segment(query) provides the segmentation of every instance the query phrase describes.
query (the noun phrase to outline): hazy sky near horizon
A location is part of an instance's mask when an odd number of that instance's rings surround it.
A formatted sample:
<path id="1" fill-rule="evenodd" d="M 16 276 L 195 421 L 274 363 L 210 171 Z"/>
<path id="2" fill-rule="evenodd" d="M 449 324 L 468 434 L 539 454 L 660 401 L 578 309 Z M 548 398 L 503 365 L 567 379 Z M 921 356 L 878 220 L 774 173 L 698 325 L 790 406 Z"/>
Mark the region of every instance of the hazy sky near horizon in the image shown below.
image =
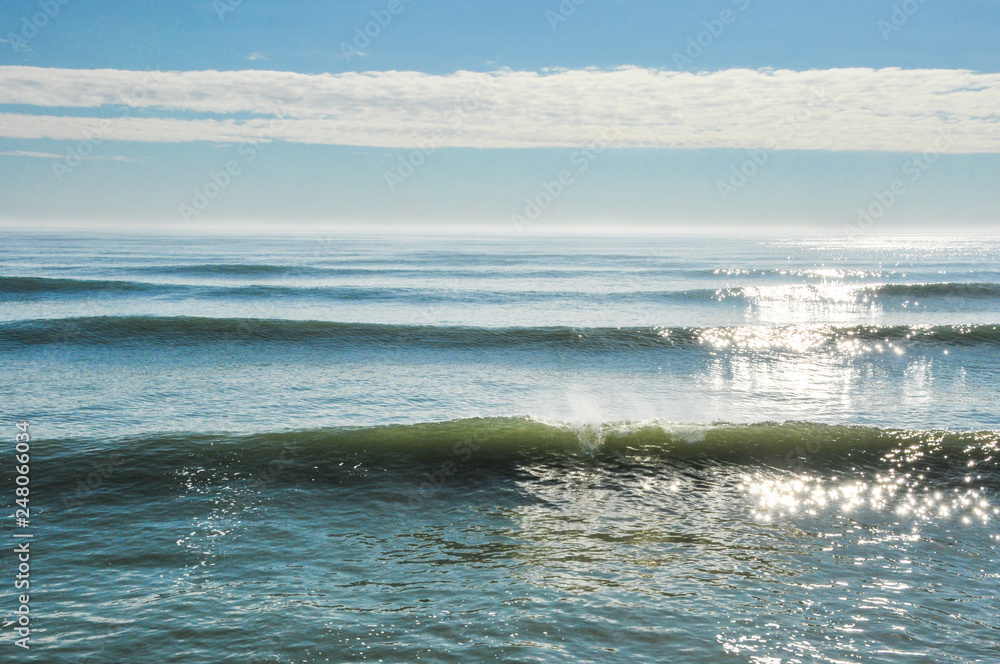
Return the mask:
<path id="1" fill-rule="evenodd" d="M 1000 0 L 870 0 L 669 2 L 577 0 L 482 2 L 387 0 L 347 2 L 204 0 L 146 4 L 94 0 L 8 0 L 0 11 L 0 221 L 8 225 L 112 223 L 153 228 L 275 225 L 445 227 L 521 232 L 584 228 L 610 232 L 627 227 L 675 232 L 736 229 L 839 233 L 996 231 L 1000 203 Z"/>

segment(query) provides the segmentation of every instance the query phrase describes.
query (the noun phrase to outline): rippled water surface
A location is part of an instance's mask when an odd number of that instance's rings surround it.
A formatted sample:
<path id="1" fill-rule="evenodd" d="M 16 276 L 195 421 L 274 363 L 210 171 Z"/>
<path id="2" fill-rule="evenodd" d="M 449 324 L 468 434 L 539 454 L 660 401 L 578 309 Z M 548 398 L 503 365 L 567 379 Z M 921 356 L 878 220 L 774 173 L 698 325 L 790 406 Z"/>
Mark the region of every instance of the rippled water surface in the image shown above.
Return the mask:
<path id="1" fill-rule="evenodd" d="M 79 237 L 6 234 L 7 258 L 0 267 L 0 361 L 9 441 L 20 419 L 32 427 L 33 643 L 28 662 L 564 662 L 995 662 L 1000 654 L 1000 602 L 997 598 L 1000 486 L 1000 241 L 980 238 L 725 239 L 482 237 Z"/>

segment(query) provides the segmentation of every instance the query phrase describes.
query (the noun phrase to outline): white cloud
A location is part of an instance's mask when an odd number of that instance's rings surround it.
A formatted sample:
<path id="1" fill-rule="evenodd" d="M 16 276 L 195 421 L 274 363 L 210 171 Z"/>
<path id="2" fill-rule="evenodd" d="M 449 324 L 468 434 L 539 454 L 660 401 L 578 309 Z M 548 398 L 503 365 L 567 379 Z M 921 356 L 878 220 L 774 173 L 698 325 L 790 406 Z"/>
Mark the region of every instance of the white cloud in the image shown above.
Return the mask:
<path id="1" fill-rule="evenodd" d="M 961 70 L 841 69 L 801 71 L 737 69 L 698 74 L 628 67 L 611 70 L 556 70 L 542 73 L 504 70 L 487 73 L 461 71 L 446 75 L 394 71 L 313 75 L 270 71 L 215 71 L 159 72 L 54 69 L 10 66 L 0 68 L 0 103 L 47 107 L 43 114 L 0 113 L 0 137 L 81 140 L 97 133 L 107 139 L 157 142 L 254 140 L 263 135 L 293 142 L 411 148 L 425 145 L 475 147 L 575 147 L 592 142 L 613 122 L 620 127 L 615 144 L 624 147 L 679 148 L 752 148 L 902 151 L 921 151 L 933 147 L 941 130 L 951 132 L 951 152 L 1000 152 L 1000 74 L 984 74 Z M 59 108 L 91 108 L 120 105 L 154 110 L 163 117 L 136 117 L 134 112 L 117 111 L 112 120 L 60 115 Z M 234 120 L 236 113 L 258 117 Z M 190 112 L 209 116 L 191 120 Z"/>
<path id="2" fill-rule="evenodd" d="M 15 151 L 0 151 L 0 156 L 30 157 L 35 158 L 40 158 L 61 159 L 66 156 L 54 153 L 38 152 L 14 150 Z"/>
<path id="3" fill-rule="evenodd" d="M 6 39 L 0 38 L 0 43 L 7 43 L 12 44 L 12 47 L 15 51 L 30 52 L 33 50 L 28 45 L 26 41 L 22 39 L 18 41 L 11 41 Z"/>
<path id="4" fill-rule="evenodd" d="M 253 52 L 247 56 L 247 59 L 251 61 L 262 60 L 267 60 L 267 57 L 263 54 L 259 52 Z"/>
<path id="5" fill-rule="evenodd" d="M 0 156 L 7 156 L 37 158 L 58 159 L 65 159 L 68 155 L 54 153 L 14 150 L 9 151 L 0 151 Z M 76 154 L 74 158 L 132 162 L 133 160 L 123 156 L 106 155 L 83 156 Z"/>

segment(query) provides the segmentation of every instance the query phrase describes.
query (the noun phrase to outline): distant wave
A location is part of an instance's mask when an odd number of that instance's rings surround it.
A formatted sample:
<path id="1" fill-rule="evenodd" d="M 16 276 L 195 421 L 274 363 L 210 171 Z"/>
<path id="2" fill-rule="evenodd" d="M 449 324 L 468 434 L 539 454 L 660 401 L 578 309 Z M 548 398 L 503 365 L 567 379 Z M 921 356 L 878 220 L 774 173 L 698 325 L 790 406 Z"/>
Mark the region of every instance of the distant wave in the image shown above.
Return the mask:
<path id="1" fill-rule="evenodd" d="M 269 264 L 215 263 L 207 264 L 149 266 L 130 269 L 132 273 L 164 275 L 248 277 L 259 276 L 305 276 L 349 273 L 354 270 L 347 268 L 343 269 Z"/>
<path id="2" fill-rule="evenodd" d="M 99 280 L 59 278 L 9 276 L 0 278 L 0 296 L 22 296 L 28 294 L 69 294 L 80 293 L 84 294 L 108 292 L 113 293 L 130 293 L 147 292 L 157 287 L 157 285 L 131 281 Z"/>
<path id="3" fill-rule="evenodd" d="M 448 265 L 417 263 L 394 263 L 384 265 L 377 261 L 367 261 L 358 265 L 351 265 L 349 260 L 344 265 L 326 266 L 307 266 L 256 264 L 205 264 L 150 266 L 124 269 L 125 273 L 132 274 L 174 276 L 251 278 L 257 276 L 263 277 L 310 278 L 335 277 L 371 277 L 375 276 L 460 278 L 465 279 L 498 278 L 559 278 L 603 275 L 616 276 L 621 273 L 618 268 L 567 266 L 560 268 L 544 268 L 522 265 L 517 267 L 492 265 L 460 267 Z M 641 268 L 632 272 L 636 275 L 647 276 L 684 274 L 689 271 L 668 269 Z"/>
<path id="4" fill-rule="evenodd" d="M 81 294 L 90 297 L 97 295 L 150 294 L 163 295 L 170 294 L 219 298 L 314 297 L 323 297 L 331 299 L 384 299 L 394 297 L 406 297 L 411 295 L 410 289 L 400 288 L 371 288 L 358 286 L 320 287 L 301 287 L 270 285 L 218 286 L 195 284 L 156 283 L 122 280 L 103 280 L 31 277 L 0 277 L 0 298 L 22 297 L 26 295 L 47 296 L 70 296 Z"/>
<path id="5" fill-rule="evenodd" d="M 494 303 L 519 298 L 552 297 L 560 294 L 480 291 L 454 291 L 429 288 L 381 287 L 351 285 L 331 286 L 292 286 L 259 284 L 228 286 L 193 284 L 155 283 L 120 280 L 99 280 L 31 277 L 0 277 L 0 300 L 22 299 L 26 297 L 60 298 L 135 295 L 146 295 L 207 298 L 212 299 L 291 299 L 342 301 L 383 301 L 402 300 L 414 302 L 438 302 L 449 301 Z"/>
<path id="6" fill-rule="evenodd" d="M 465 281 L 458 277 L 441 285 L 431 284 L 421 287 L 347 285 L 299 285 L 269 284 L 217 285 L 110 280 L 32 277 L 13 276 L 0 277 L 0 299 L 8 300 L 26 297 L 48 297 L 148 295 L 195 297 L 221 299 L 273 298 L 336 301 L 405 301 L 417 303 L 442 302 L 498 304 L 520 301 L 579 300 L 607 302 L 712 302 L 737 299 L 750 303 L 784 301 L 853 304 L 878 303 L 881 297 L 909 301 L 943 299 L 954 301 L 1000 301 L 1000 283 L 932 283 L 868 285 L 838 281 L 819 284 L 789 284 L 708 289 L 654 290 L 654 280 L 614 273 L 609 275 L 610 289 L 606 291 L 544 290 L 506 290 L 467 288 L 477 282 L 471 277 Z M 247 276 L 237 270 L 249 266 L 249 275 L 302 276 L 306 273 L 330 275 L 324 268 L 285 268 L 267 265 L 247 266 L 190 266 L 198 275 L 225 274 Z M 422 273 L 418 271 L 408 276 L 434 276 L 434 272 Z M 170 268 L 185 271 L 187 266 Z"/>
<path id="7" fill-rule="evenodd" d="M 350 285 L 320 286 L 316 285 L 294 286 L 275 284 L 217 285 L 174 283 L 157 283 L 123 280 L 104 280 L 28 277 L 0 277 L 0 299 L 17 299 L 25 296 L 52 297 L 146 294 L 162 296 L 169 295 L 218 299 L 266 299 L 270 298 L 339 301 L 405 301 L 418 303 L 449 302 L 495 304 L 521 300 L 540 300 L 585 298 L 589 300 L 600 299 L 612 301 L 631 300 L 657 300 L 666 299 L 710 301 L 717 298 L 715 291 L 708 289 L 669 292 L 641 291 L 609 292 L 539 291 L 457 289 L 450 283 L 443 287 L 405 287 Z M 226 269 L 232 266 L 219 266 Z"/>
<path id="8" fill-rule="evenodd" d="M 970 298 L 1000 298 L 1000 284 L 994 283 L 923 283 L 921 284 L 886 284 L 870 290 L 879 295 L 889 295 L 908 298 L 947 297 Z"/>
<path id="9" fill-rule="evenodd" d="M 711 350 L 756 351 L 814 351 L 827 350 L 851 352 L 917 344 L 961 346 L 1000 345 L 1000 325 L 874 326 L 787 325 L 783 326 L 582 328 L 560 327 L 527 327 L 493 328 L 449 326 L 389 325 L 277 319 L 131 316 L 21 320 L 0 324 L 0 349 L 49 344 L 118 345 L 174 344 L 179 345 L 213 342 L 260 342 L 342 347 L 375 346 L 502 349 L 507 348 L 567 349 L 586 352 L 627 351 L 701 347 Z"/>
<path id="10" fill-rule="evenodd" d="M 787 301 L 829 303 L 876 303 L 881 298 L 897 298 L 901 300 L 923 300 L 935 298 L 946 298 L 956 300 L 1000 300 L 1000 283 L 929 283 L 868 285 L 846 282 L 833 281 L 819 284 L 796 284 L 761 286 L 749 286 L 721 289 L 715 292 L 718 299 L 738 298 L 752 302 Z"/>

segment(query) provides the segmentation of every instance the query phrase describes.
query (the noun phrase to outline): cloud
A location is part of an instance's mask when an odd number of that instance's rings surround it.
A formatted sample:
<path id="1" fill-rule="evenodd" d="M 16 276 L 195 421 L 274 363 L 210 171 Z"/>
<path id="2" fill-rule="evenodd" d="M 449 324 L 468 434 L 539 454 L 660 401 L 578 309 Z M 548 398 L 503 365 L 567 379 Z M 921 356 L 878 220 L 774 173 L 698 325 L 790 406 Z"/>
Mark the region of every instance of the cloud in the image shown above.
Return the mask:
<path id="1" fill-rule="evenodd" d="M 23 39 L 12 41 L 6 39 L 0 38 L 0 43 L 7 43 L 12 45 L 12 47 L 15 51 L 30 52 L 33 50 L 28 46 L 27 42 Z"/>
<path id="2" fill-rule="evenodd" d="M 40 107 L 37 113 L 0 113 L 0 137 L 78 140 L 98 135 L 111 140 L 159 142 L 209 141 L 224 142 L 275 138 L 291 142 L 406 148 L 433 146 L 498 148 L 577 147 L 592 142 L 614 123 L 617 146 L 659 148 L 757 148 L 826 150 L 923 151 L 939 142 L 939 132 L 949 132 L 952 152 L 1000 153 L 1000 74 L 983 74 L 964 70 L 840 69 L 800 71 L 734 69 L 698 74 L 631 67 L 536 72 L 501 70 L 488 73 L 461 71 L 445 75 L 395 71 L 311 75 L 271 70 L 156 72 L 109 70 L 80 70 L 0 66 L 0 103 Z M 65 108 L 115 108 L 112 119 L 65 115 Z M 132 108 L 146 109 L 159 117 L 135 117 Z"/>
<path id="3" fill-rule="evenodd" d="M 54 153 L 14 150 L 12 151 L 0 151 L 0 156 L 28 157 L 32 158 L 65 159 L 67 155 Z M 77 158 L 88 159 L 132 162 L 135 161 L 127 157 L 111 155 L 91 156 L 73 155 Z"/>
<path id="4" fill-rule="evenodd" d="M 262 60 L 267 60 L 267 57 L 263 54 L 259 52 L 253 52 L 247 56 L 247 59 L 251 61 Z"/>
<path id="5" fill-rule="evenodd" d="M 35 158 L 40 158 L 61 159 L 65 157 L 65 155 L 55 154 L 55 153 L 37 152 L 14 150 L 16 151 L 0 151 L 0 156 L 30 157 Z"/>

